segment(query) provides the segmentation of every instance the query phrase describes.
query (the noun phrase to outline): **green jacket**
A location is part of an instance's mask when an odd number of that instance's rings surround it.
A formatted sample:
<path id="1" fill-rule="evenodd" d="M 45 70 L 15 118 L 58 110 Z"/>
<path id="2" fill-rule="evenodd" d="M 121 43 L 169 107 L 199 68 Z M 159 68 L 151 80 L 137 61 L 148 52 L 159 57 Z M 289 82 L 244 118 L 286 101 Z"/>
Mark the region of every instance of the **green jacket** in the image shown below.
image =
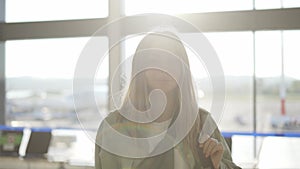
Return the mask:
<path id="1" fill-rule="evenodd" d="M 136 161 L 138 165 L 135 166 L 134 169 L 174 169 L 174 153 L 173 148 L 162 154 L 156 156 L 144 158 L 129 158 L 116 155 L 109 152 L 101 148 L 99 145 L 95 144 L 95 169 L 122 169 L 121 165 L 121 161 L 123 162 L 127 160 L 131 160 Z M 218 128 L 216 128 L 211 136 L 211 137 L 216 139 L 223 144 L 224 150 L 223 158 L 220 167 L 221 169 L 226 168 L 230 169 L 241 168 L 237 166 L 232 162 L 231 154 L 230 150 L 225 140 L 221 134 Z M 201 149 L 199 148 L 198 151 L 200 159 L 194 159 L 195 164 L 193 169 L 206 169 L 213 168 L 210 161 L 205 158 L 203 154 Z M 118 112 L 111 112 L 105 119 L 109 124 L 113 126 L 113 125 L 117 124 L 117 118 Z M 208 115 L 211 119 L 211 117 L 209 113 L 203 109 L 199 109 L 199 113 L 201 121 L 201 124 L 204 124 L 204 121 Z M 100 138 L 99 134 L 101 129 L 101 124 L 97 135 L 96 143 Z M 197 139 L 199 138 L 194 138 Z"/>

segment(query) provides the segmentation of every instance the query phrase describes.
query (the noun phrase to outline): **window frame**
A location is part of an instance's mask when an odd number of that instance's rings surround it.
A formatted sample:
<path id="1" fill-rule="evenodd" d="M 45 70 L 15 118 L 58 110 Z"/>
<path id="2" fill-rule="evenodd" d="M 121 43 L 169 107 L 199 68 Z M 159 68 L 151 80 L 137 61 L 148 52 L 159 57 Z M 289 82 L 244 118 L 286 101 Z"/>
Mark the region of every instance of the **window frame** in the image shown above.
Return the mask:
<path id="1" fill-rule="evenodd" d="M 120 1 L 109 1 L 109 13 L 107 18 L 54 21 L 11 23 L 5 23 L 5 0 L 2 0 L 0 5 L 1 9 L 0 18 L 0 63 L 3 63 L 0 66 L 1 71 L 0 76 L 0 124 L 5 124 L 5 55 L 5 41 L 9 40 L 28 39 L 56 38 L 91 36 L 97 29 L 120 17 L 125 16 L 124 11 L 124 2 Z M 296 30 L 300 29 L 300 22 L 297 22 L 300 15 L 300 8 L 282 8 L 280 9 L 257 10 L 241 11 L 209 12 L 207 13 L 181 14 L 176 16 L 189 22 L 200 29 L 203 32 L 216 32 L 239 31 L 251 31 L 253 32 L 261 30 Z M 145 25 L 137 25 L 133 28 L 127 28 L 120 30 L 114 30 L 114 34 L 110 31 L 104 34 L 109 40 L 109 47 L 113 46 L 115 41 L 121 37 L 125 37 L 145 28 Z M 117 48 L 114 47 L 114 49 L 110 51 L 109 68 L 109 85 L 111 81 L 111 76 L 117 66 L 121 61 L 122 51 L 121 47 Z M 190 30 L 179 30 L 188 33 L 194 33 Z M 44 30 L 49 27 L 54 28 L 46 31 Z M 131 18 L 144 16 L 128 16 Z M 255 82 L 255 67 L 254 69 L 254 84 Z M 255 110 L 255 101 L 254 103 L 254 112 Z M 253 90 L 255 91 L 255 85 Z"/>

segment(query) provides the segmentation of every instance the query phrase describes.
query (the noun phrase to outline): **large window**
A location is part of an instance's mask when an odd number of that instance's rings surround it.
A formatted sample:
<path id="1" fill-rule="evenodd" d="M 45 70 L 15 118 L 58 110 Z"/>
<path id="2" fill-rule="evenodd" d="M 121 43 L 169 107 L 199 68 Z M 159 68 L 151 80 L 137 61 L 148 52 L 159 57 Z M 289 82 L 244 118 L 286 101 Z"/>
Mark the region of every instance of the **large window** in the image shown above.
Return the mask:
<path id="1" fill-rule="evenodd" d="M 253 120 L 252 116 L 253 108 L 253 77 L 252 79 L 253 71 L 253 37 L 252 32 L 228 32 L 226 33 L 207 33 L 206 35 L 212 44 L 216 51 L 223 67 L 225 76 L 226 94 L 225 107 L 220 124 L 220 128 L 224 131 L 253 131 Z"/>
<path id="2" fill-rule="evenodd" d="M 296 44 L 299 43 L 299 31 L 258 31 L 255 36 L 256 44 L 257 90 L 257 110 L 258 114 L 257 123 L 257 128 L 260 132 L 281 131 L 299 131 L 299 127 L 297 130 L 297 122 L 293 126 L 293 121 L 289 121 L 288 118 L 297 119 L 298 117 L 300 98 L 299 92 L 300 86 L 298 85 L 300 77 L 299 78 L 300 71 L 297 65 L 299 62 L 299 49 Z M 286 122 L 283 117 L 282 120 L 275 120 L 280 118 L 280 115 L 287 115 Z"/>
<path id="3" fill-rule="evenodd" d="M 70 38 L 48 39 L 24 40 L 6 41 L 6 80 L 7 124 L 14 126 L 25 126 L 74 127 L 79 127 L 78 118 L 86 125 L 97 127 L 100 119 L 95 119 L 95 113 L 98 113 L 97 108 L 84 100 L 89 91 L 83 90 L 78 93 L 73 93 L 72 88 L 76 63 L 81 53 L 89 38 Z M 107 105 L 107 100 L 108 58 L 107 56 L 104 61 L 99 66 L 99 71 L 95 78 L 95 96 L 100 106 L 100 109 L 106 109 Z M 103 50 L 108 50 L 108 43 L 107 38 L 98 36 L 99 48 Z M 82 100 L 82 104 L 77 107 L 77 113 L 75 111 L 73 99 L 73 95 L 81 95 Z"/>

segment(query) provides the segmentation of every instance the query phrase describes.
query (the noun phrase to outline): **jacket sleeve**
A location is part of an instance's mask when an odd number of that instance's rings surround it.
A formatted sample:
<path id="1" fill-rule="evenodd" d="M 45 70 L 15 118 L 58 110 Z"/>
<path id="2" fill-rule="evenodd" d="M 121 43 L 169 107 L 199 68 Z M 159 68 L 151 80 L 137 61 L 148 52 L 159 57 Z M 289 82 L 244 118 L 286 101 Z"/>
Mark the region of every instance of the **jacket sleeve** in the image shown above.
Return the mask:
<path id="1" fill-rule="evenodd" d="M 100 145 L 99 146 L 101 139 L 100 141 L 101 137 L 100 134 L 103 129 L 103 125 L 102 122 L 99 128 L 98 128 L 96 137 L 95 142 L 95 156 L 94 154 L 95 162 L 95 169 L 102 169 L 102 165 L 100 155 L 101 148 Z"/>
<path id="2" fill-rule="evenodd" d="M 215 122 L 211 116 L 207 111 L 201 111 L 202 113 L 201 112 L 200 117 L 202 118 L 201 122 L 204 123 L 203 119 L 204 119 L 211 121 L 213 124 L 211 125 L 215 125 L 215 129 L 211 137 L 217 139 L 223 146 L 224 150 L 223 157 L 220 164 L 220 168 L 223 169 L 240 169 L 240 167 L 238 166 L 232 161 L 231 152 L 225 140 Z"/>
<path id="3" fill-rule="evenodd" d="M 101 160 L 99 155 L 100 151 L 100 146 L 97 145 L 97 143 L 95 143 L 95 169 L 102 169 Z"/>
<path id="4" fill-rule="evenodd" d="M 95 169 L 115 169 L 119 168 L 118 157 L 115 155 L 103 149 L 100 145 L 104 136 L 103 133 L 105 133 L 106 128 L 103 122 L 105 121 L 109 123 L 110 124 L 115 121 L 115 114 L 117 113 L 110 113 L 101 123 L 97 131 L 97 133 L 95 141 L 95 152 L 94 157 L 95 165 Z"/>
<path id="5" fill-rule="evenodd" d="M 218 140 L 223 146 L 224 150 L 223 157 L 221 161 L 220 168 L 223 169 L 240 169 L 240 167 L 239 167 L 232 161 L 231 152 L 224 138 L 221 134 L 218 128 L 216 128 L 212 136 L 214 138 Z"/>

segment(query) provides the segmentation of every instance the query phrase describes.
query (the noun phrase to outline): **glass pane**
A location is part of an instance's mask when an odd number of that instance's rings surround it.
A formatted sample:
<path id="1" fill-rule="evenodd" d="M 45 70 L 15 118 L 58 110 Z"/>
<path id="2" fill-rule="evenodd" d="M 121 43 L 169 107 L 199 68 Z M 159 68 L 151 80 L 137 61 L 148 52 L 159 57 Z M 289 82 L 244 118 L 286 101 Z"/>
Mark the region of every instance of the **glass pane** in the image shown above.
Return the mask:
<path id="1" fill-rule="evenodd" d="M 286 8 L 296 7 L 300 7 L 300 0 L 283 0 L 283 6 Z"/>
<path id="2" fill-rule="evenodd" d="M 299 47 L 300 41 L 300 30 L 295 30 L 297 31 L 284 31 L 283 37 L 284 37 L 283 41 L 284 45 L 284 63 L 285 87 L 285 101 L 286 115 L 292 120 L 288 123 L 293 125 L 287 125 L 285 128 L 287 129 L 300 131 L 300 118 L 299 114 L 300 110 L 299 104 L 300 106 L 300 71 L 299 67 L 300 59 L 300 51 Z"/>
<path id="3" fill-rule="evenodd" d="M 258 9 L 268 9 L 281 8 L 281 0 L 270 0 L 272 1 L 268 0 L 255 0 L 255 8 Z"/>
<path id="4" fill-rule="evenodd" d="M 98 111 L 88 103 L 81 105 L 76 114 L 73 101 L 73 78 L 76 64 L 83 48 L 90 38 L 84 37 L 82 38 L 41 39 L 33 40 L 18 40 L 6 42 L 6 79 L 7 123 L 13 126 L 38 126 L 61 127 L 79 127 L 78 118 L 83 112 L 87 120 L 80 122 L 90 124 L 98 127 L 99 119 L 92 118 Z M 102 108 L 106 109 L 107 101 L 107 92 L 108 64 L 108 56 L 100 65 L 101 70 L 96 76 L 96 84 L 97 86 L 95 96 L 101 104 Z M 100 42 L 99 47 L 102 50 L 108 50 L 108 40 L 104 37 L 98 37 Z M 84 98 L 87 91 L 83 90 L 78 93 L 74 93 L 74 95 L 79 94 Z"/>
<path id="5" fill-rule="evenodd" d="M 21 1 L 17 0 L 10 0 L 6 2 L 6 22 L 21 22 L 38 21 L 61 20 L 77 19 L 96 18 L 103 18 L 108 16 L 108 0 L 59 0 L 25 0 Z"/>
<path id="6" fill-rule="evenodd" d="M 258 117 L 257 124 L 259 132 L 284 132 L 286 131 L 291 132 L 300 131 L 299 124 L 300 115 L 299 117 L 300 90 L 299 61 L 299 53 L 300 55 L 299 44 L 300 33 L 298 29 L 297 31 L 260 31 L 256 33 L 256 60 L 258 80 L 257 81 L 257 102 Z M 283 67 L 283 73 L 282 70 L 282 65 Z"/>
<path id="7" fill-rule="evenodd" d="M 279 94 L 281 79 L 281 36 L 280 31 L 259 31 L 255 33 L 256 57 L 256 64 L 257 86 L 257 127 L 258 131 L 263 132 L 272 131 L 271 122 L 271 117 L 275 115 L 280 115 L 281 111 L 280 102 L 280 98 Z"/>
<path id="8" fill-rule="evenodd" d="M 146 0 L 125 0 L 125 15 L 131 15 L 145 13 L 163 13 L 167 14 L 188 13 L 210 12 L 219 11 L 229 11 L 244 10 L 248 10 L 253 9 L 252 0 L 245 0 L 241 1 L 239 0 L 225 0 L 227 1 L 219 0 L 163 0 L 165 1 L 157 0 L 148 1 Z"/>
<path id="9" fill-rule="evenodd" d="M 300 59 L 299 57 L 300 53 L 299 42 L 300 44 L 300 31 L 298 30 L 294 31 L 284 31 L 284 42 L 283 40 L 284 46 L 284 55 L 285 71 L 285 75 L 295 80 L 300 80 L 300 71 L 299 67 Z"/>
<path id="10" fill-rule="evenodd" d="M 225 76 L 226 88 L 226 94 L 225 107 L 220 124 L 219 123 L 221 130 L 226 131 L 253 131 L 253 120 L 252 116 L 253 112 L 253 68 L 253 36 L 252 32 L 228 32 L 224 33 L 207 33 L 205 34 L 213 46 L 217 53 L 223 67 L 224 72 Z"/>
<path id="11" fill-rule="evenodd" d="M 287 8 L 300 7 L 300 1 L 298 0 L 271 0 L 273 1 L 267 0 L 255 0 L 255 5 L 256 9 L 270 9 Z"/>

